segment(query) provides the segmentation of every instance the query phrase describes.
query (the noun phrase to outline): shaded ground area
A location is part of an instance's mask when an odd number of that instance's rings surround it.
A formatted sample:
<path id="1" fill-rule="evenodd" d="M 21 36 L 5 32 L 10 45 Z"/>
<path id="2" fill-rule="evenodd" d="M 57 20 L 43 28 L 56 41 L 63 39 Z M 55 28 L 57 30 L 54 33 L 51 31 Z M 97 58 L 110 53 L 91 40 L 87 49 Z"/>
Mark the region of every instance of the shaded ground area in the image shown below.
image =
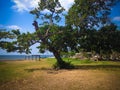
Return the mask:
<path id="1" fill-rule="evenodd" d="M 47 61 L 43 60 L 39 61 L 41 62 L 29 61 L 3 62 L 0 65 L 0 73 L 2 77 L 5 78 L 4 80 L 0 78 L 1 82 L 0 83 L 0 90 L 120 90 L 120 65 L 115 63 L 116 64 L 110 65 L 112 64 L 103 65 L 98 64 L 98 65 L 91 64 L 83 65 L 85 64 L 78 65 L 78 63 L 76 69 L 66 70 L 53 70 L 50 68 L 53 61 L 49 61 L 48 59 Z M 4 77 L 7 74 L 8 74 L 9 77 Z M 8 73 L 4 73 L 6 72 L 4 71 L 8 71 Z M 9 70 L 12 70 L 12 73 L 10 73 L 11 71 Z M 3 76 L 2 75 L 3 73 L 5 75 Z M 6 68 L 8 69 L 5 69 Z"/>

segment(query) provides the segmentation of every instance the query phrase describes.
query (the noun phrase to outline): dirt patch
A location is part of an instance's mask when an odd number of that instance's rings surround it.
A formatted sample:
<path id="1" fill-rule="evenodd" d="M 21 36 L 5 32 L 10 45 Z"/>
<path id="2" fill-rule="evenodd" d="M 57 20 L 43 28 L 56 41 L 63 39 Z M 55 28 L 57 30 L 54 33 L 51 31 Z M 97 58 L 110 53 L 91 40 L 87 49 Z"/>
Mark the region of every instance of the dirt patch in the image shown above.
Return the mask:
<path id="1" fill-rule="evenodd" d="M 32 75 L 28 77 L 23 79 L 15 80 L 7 82 L 1 85 L 0 86 L 1 89 L 0 90 L 120 90 L 120 76 L 115 74 L 113 71 L 113 73 L 96 70 L 61 70 L 57 71 L 51 70 L 40 70 L 38 71 L 30 72 L 31 74 Z"/>

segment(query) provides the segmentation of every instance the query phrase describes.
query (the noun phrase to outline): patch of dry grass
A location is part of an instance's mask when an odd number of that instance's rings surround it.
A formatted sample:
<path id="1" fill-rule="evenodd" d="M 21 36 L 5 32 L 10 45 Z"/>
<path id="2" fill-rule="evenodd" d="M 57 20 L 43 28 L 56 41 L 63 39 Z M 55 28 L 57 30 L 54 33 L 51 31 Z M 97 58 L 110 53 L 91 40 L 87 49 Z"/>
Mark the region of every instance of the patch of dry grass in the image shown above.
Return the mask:
<path id="1" fill-rule="evenodd" d="M 43 70 L 41 71 L 36 71 L 32 72 L 31 76 L 28 77 L 24 79 L 14 80 L 4 84 L 1 87 L 2 90 L 120 90 L 120 76 L 116 75 L 113 73 L 104 72 L 96 70 L 61 70 L 57 71 L 49 70 Z"/>
<path id="2" fill-rule="evenodd" d="M 52 66 L 50 61 L 40 60 L 42 61 L 20 61 L 8 62 L 4 62 L 7 64 L 0 65 L 1 68 L 11 68 L 11 70 L 12 70 L 20 75 L 18 79 L 14 78 L 10 79 L 7 81 L 0 83 L 0 90 L 120 90 L 120 75 L 119 71 L 120 69 L 116 70 L 112 70 L 106 71 L 108 70 L 90 69 L 82 69 L 64 70 L 60 70 L 56 71 L 51 69 L 51 65 Z M 14 77 L 16 77 L 15 74 Z M 1 69 L 3 70 L 5 69 Z M 0 74 L 2 74 L 1 72 Z M 9 76 L 9 73 L 8 74 Z"/>

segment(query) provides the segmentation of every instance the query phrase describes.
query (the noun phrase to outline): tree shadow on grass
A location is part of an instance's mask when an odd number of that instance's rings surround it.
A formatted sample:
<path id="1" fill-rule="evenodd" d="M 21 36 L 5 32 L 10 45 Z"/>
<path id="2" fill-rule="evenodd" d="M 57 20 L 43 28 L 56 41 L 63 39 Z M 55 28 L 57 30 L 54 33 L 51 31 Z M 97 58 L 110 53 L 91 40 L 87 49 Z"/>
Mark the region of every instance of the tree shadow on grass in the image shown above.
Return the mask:
<path id="1" fill-rule="evenodd" d="M 119 71 L 120 69 L 120 65 L 75 65 L 77 66 L 73 66 L 75 67 L 70 69 L 65 69 L 66 70 L 106 70 Z M 24 69 L 25 71 L 30 72 L 39 71 L 43 70 L 50 71 L 58 71 L 56 69 L 48 68 L 43 67 L 41 68 L 36 68 Z M 59 70 L 63 70 L 63 69 L 59 69 Z"/>
<path id="2" fill-rule="evenodd" d="M 30 72 L 39 71 L 44 70 L 42 71 L 47 71 L 48 74 L 58 74 L 58 70 L 57 70 L 50 68 L 46 68 L 42 67 L 44 68 L 37 68 L 25 69 L 24 70 L 30 73 Z"/>
<path id="3" fill-rule="evenodd" d="M 102 70 L 106 69 L 105 70 L 107 69 L 112 70 L 118 70 L 119 69 L 120 71 L 120 65 L 76 65 L 74 69 L 78 69 L 87 70 L 100 69 L 104 69 Z"/>
<path id="4" fill-rule="evenodd" d="M 25 71 L 30 72 L 38 71 L 43 70 L 53 70 L 51 68 L 47 68 L 44 67 L 40 68 L 36 68 L 24 69 Z"/>

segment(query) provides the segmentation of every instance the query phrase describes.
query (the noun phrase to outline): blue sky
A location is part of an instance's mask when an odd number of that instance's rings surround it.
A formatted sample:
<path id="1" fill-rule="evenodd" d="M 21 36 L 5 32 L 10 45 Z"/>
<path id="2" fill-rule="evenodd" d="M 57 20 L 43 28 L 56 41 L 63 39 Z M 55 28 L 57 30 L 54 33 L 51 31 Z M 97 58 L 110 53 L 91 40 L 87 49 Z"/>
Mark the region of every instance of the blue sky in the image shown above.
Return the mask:
<path id="1" fill-rule="evenodd" d="M 0 12 L 1 10 L 0 15 L 0 28 L 15 29 L 20 29 L 21 32 L 25 32 L 29 31 L 30 32 L 34 32 L 34 27 L 32 25 L 33 19 L 34 21 L 34 16 L 29 13 L 29 11 L 36 7 L 39 0 L 0 0 Z M 112 8 L 112 11 L 110 16 L 111 20 L 119 26 L 120 26 L 120 3 L 117 4 L 117 5 Z M 62 5 L 66 10 L 67 12 L 71 6 L 74 2 L 74 0 L 60 0 L 60 1 Z M 5 54 L 18 54 L 16 53 L 8 53 L 5 51 L 1 49 L 0 50 L 0 55 Z M 33 54 L 38 54 L 37 48 L 36 50 L 35 48 L 36 44 L 35 46 L 30 47 L 33 48 Z M 60 24 L 64 24 L 64 22 L 63 22 Z M 47 52 L 45 53 L 49 54 L 49 52 Z"/>

